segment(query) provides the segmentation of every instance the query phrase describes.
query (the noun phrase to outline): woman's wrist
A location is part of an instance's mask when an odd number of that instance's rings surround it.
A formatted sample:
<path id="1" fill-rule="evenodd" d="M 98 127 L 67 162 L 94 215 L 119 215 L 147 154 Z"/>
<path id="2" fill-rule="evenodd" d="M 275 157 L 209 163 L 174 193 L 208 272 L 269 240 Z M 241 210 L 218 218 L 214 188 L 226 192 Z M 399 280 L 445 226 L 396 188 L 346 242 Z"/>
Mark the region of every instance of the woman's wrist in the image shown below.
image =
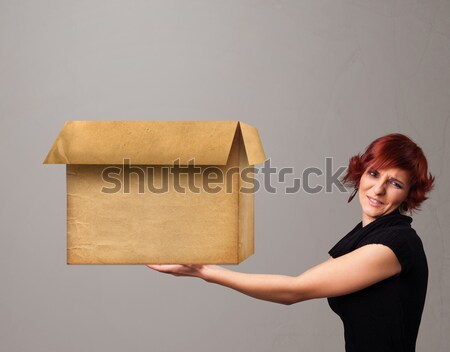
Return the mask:
<path id="1" fill-rule="evenodd" d="M 216 265 L 203 265 L 200 272 L 200 277 L 204 280 L 213 283 L 216 276 L 219 271 L 223 271 L 228 270 L 220 266 Z"/>

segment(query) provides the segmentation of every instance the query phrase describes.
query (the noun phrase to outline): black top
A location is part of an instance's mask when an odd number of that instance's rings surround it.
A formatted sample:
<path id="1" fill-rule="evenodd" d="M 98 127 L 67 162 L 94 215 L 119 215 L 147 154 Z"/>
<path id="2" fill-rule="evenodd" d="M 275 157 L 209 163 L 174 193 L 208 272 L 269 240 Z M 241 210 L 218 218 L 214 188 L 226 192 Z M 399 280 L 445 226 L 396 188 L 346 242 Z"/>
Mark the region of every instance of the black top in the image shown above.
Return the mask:
<path id="1" fill-rule="evenodd" d="M 401 273 L 391 277 L 359 291 L 346 295 L 328 298 L 328 302 L 331 308 L 343 321 L 345 334 L 345 346 L 346 352 L 395 352 L 414 352 L 426 295 L 428 276 L 428 266 L 421 239 L 411 226 L 412 218 L 402 214 L 398 210 L 380 217 L 363 227 L 361 222 L 357 225 L 332 248 L 328 253 L 334 258 L 344 255 L 367 244 L 382 244 L 391 248 L 396 255 L 402 267 Z"/>

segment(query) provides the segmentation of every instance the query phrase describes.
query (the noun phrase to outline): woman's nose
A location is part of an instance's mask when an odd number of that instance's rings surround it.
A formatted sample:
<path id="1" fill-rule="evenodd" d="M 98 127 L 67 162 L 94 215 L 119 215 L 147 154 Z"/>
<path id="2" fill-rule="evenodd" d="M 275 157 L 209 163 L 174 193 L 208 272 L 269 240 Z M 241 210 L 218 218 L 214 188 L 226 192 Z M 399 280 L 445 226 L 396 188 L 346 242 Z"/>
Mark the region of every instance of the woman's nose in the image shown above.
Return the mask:
<path id="1" fill-rule="evenodd" d="M 380 195 L 384 194 L 385 192 L 385 182 L 381 180 L 374 186 L 374 190 L 375 194 Z"/>

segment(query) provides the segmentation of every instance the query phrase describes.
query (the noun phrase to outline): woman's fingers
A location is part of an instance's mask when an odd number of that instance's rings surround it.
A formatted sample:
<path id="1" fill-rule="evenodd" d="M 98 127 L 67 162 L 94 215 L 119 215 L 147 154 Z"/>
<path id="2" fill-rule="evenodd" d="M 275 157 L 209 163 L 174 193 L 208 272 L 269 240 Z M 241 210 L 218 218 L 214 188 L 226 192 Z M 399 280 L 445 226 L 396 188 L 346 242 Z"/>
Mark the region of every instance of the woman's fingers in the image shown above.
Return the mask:
<path id="1" fill-rule="evenodd" d="M 183 265 L 176 265 L 165 264 L 161 265 L 146 265 L 150 268 L 160 272 L 173 274 L 175 275 L 186 274 L 189 272 L 189 268 L 187 266 Z"/>
<path id="2" fill-rule="evenodd" d="M 202 265 L 198 265 L 194 264 L 190 265 L 175 265 L 165 264 L 161 265 L 155 264 L 147 264 L 146 266 L 152 269 L 160 272 L 167 273 L 177 276 L 198 276 L 199 273 L 201 269 Z"/>
<path id="3" fill-rule="evenodd" d="M 152 269 L 161 272 L 169 273 L 176 272 L 180 269 L 176 268 L 182 266 L 180 265 L 158 265 L 154 264 L 156 265 L 148 265 L 146 266 Z"/>
<path id="4" fill-rule="evenodd" d="M 160 271 L 162 270 L 162 265 L 145 265 L 148 267 L 155 270 Z"/>

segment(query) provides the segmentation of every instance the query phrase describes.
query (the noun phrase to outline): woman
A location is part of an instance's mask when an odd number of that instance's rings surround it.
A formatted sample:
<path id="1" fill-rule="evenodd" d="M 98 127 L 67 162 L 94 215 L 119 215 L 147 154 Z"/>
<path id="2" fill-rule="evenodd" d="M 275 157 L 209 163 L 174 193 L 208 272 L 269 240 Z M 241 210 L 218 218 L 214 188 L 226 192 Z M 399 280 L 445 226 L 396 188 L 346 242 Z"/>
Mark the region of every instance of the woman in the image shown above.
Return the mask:
<path id="1" fill-rule="evenodd" d="M 410 352 L 414 351 L 426 295 L 428 275 L 427 261 L 421 240 L 411 226 L 412 218 L 404 214 L 419 208 L 420 204 L 427 199 L 426 195 L 433 187 L 434 177 L 428 173 L 427 161 L 420 147 L 403 134 L 390 134 L 374 140 L 362 155 L 351 157 L 347 172 L 341 181 L 355 187 L 349 203 L 358 191 L 363 219 L 329 251 L 331 258 L 295 277 L 279 275 L 251 274 L 235 272 L 216 265 L 147 265 L 152 269 L 177 276 L 191 276 L 228 287 L 255 298 L 288 305 L 312 299 L 327 297 L 330 308 L 343 319 L 346 351 L 377 352 L 399 351 Z"/>

